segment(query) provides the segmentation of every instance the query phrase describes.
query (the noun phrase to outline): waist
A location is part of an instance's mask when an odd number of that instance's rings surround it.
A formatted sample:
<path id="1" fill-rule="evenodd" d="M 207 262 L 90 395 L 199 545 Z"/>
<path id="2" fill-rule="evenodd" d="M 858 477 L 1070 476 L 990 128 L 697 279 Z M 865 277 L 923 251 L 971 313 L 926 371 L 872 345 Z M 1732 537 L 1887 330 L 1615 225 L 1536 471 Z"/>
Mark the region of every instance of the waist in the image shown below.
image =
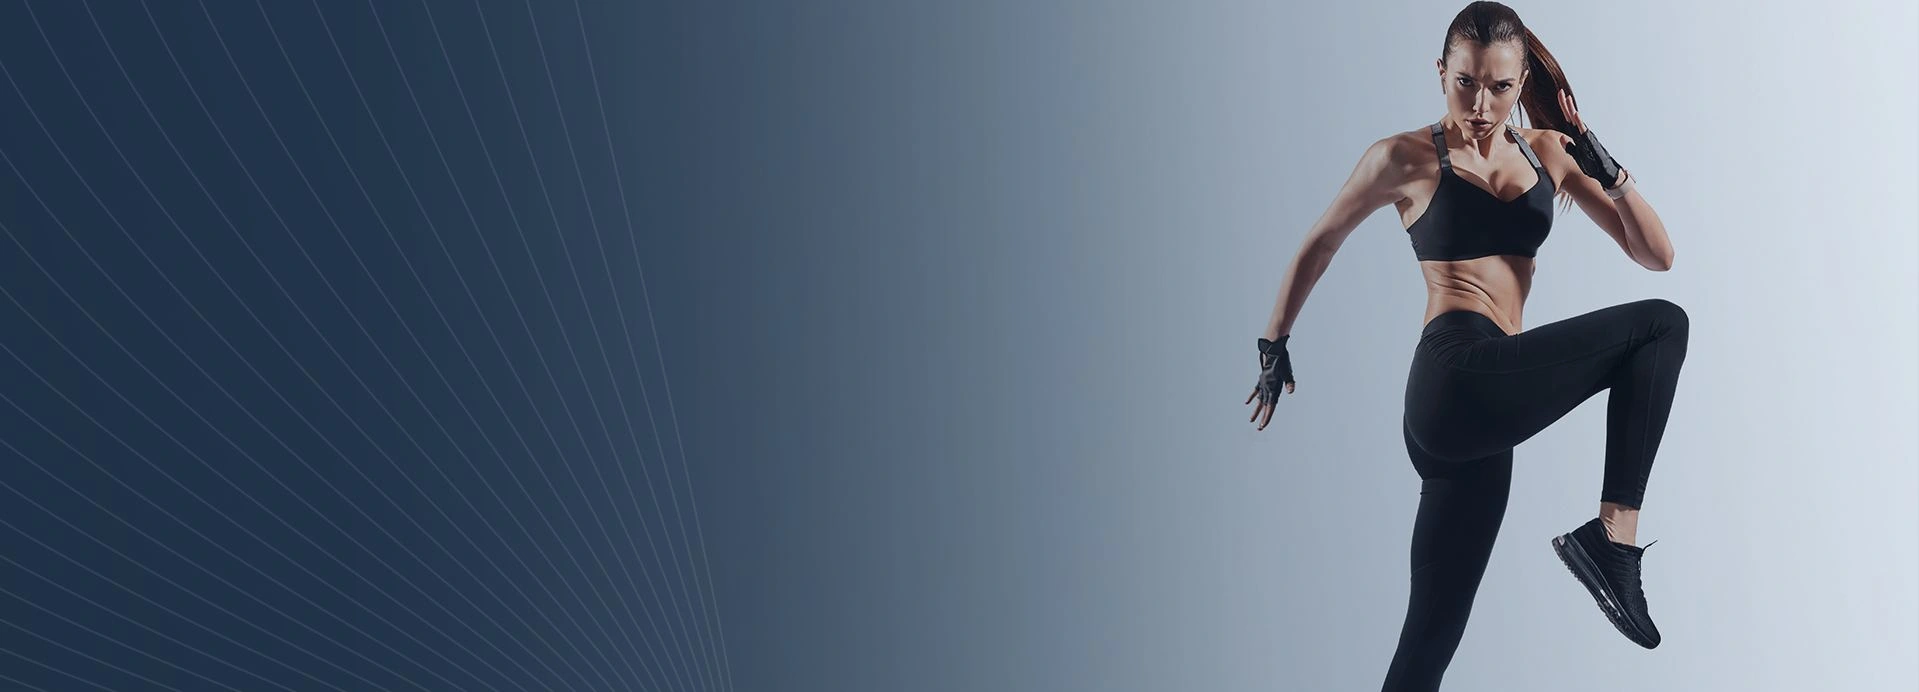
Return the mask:
<path id="1" fill-rule="evenodd" d="M 1421 336 L 1422 343 L 1442 334 L 1451 334 L 1484 338 L 1495 338 L 1509 335 L 1491 318 L 1479 312 L 1465 309 L 1452 309 L 1435 316 L 1426 323 L 1422 329 Z"/>
<path id="2" fill-rule="evenodd" d="M 1462 309 L 1444 311 L 1430 319 L 1423 327 L 1419 338 L 1413 349 L 1415 372 L 1420 371 L 1422 364 L 1443 366 L 1455 361 L 1459 353 L 1477 343 L 1506 336 L 1506 332 L 1490 317 L 1475 311 Z"/>

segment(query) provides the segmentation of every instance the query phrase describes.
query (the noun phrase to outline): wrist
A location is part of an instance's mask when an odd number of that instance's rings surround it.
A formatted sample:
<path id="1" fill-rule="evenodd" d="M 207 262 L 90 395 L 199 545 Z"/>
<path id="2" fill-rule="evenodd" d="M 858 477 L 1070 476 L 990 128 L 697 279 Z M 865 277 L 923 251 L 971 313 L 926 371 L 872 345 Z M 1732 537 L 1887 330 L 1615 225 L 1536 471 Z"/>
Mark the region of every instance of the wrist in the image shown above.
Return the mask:
<path id="1" fill-rule="evenodd" d="M 1616 202 L 1624 199 L 1634 188 L 1634 181 L 1629 171 L 1622 169 L 1619 181 L 1614 187 L 1604 189 L 1605 194 L 1612 200 Z"/>

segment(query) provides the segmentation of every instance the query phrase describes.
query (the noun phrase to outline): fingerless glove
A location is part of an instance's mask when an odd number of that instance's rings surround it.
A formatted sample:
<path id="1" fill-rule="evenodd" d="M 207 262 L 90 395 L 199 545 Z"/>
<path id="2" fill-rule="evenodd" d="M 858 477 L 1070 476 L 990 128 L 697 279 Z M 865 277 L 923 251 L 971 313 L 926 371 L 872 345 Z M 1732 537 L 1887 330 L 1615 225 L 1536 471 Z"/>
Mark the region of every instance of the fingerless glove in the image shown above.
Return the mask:
<path id="1" fill-rule="evenodd" d="M 1277 400 L 1283 385 L 1295 385 L 1290 358 L 1286 345 L 1291 335 L 1282 335 L 1276 340 L 1269 340 L 1263 337 L 1258 339 L 1258 350 L 1260 354 L 1261 372 L 1257 385 L 1260 401 L 1271 404 Z"/>

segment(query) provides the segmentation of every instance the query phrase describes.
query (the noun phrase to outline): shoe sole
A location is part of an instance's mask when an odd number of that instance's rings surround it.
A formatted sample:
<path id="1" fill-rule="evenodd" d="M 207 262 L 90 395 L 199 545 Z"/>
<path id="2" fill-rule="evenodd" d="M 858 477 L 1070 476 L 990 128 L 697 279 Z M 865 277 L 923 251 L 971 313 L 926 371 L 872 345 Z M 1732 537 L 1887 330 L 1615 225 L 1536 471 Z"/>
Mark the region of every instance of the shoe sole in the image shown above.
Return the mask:
<path id="1" fill-rule="evenodd" d="M 1577 580 L 1585 586 L 1609 621 L 1628 639 L 1645 648 L 1652 649 L 1657 644 L 1648 644 L 1649 640 L 1624 614 L 1616 604 L 1617 600 L 1609 592 L 1609 588 L 1599 572 L 1596 563 L 1580 544 L 1566 535 L 1553 538 L 1552 545 L 1557 555 Z"/>

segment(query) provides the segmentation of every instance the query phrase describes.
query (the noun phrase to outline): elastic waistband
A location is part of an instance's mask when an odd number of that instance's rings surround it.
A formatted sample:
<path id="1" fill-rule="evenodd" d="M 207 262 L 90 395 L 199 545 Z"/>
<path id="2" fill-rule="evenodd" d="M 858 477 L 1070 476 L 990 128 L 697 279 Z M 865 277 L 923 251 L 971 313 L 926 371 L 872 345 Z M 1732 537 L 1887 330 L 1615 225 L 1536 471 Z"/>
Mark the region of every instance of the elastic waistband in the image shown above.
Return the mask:
<path id="1" fill-rule="evenodd" d="M 1452 310 L 1436 316 L 1422 328 L 1422 340 L 1435 334 L 1448 331 L 1463 330 L 1485 337 L 1501 337 L 1506 335 L 1503 329 L 1487 316 L 1470 310 Z"/>

